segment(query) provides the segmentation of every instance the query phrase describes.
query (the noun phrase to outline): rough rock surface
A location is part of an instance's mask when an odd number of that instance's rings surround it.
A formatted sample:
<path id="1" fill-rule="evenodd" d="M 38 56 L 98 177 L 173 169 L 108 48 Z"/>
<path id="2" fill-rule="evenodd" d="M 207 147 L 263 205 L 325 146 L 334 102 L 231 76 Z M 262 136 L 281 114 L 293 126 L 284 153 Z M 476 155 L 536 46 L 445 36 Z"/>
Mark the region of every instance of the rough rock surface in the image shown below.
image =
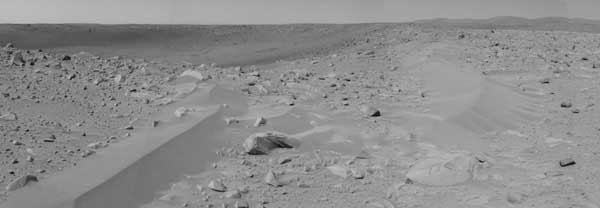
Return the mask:
<path id="1" fill-rule="evenodd" d="M 272 131 L 270 132 L 258 133 L 250 136 L 246 138 L 243 145 L 245 149 L 246 153 L 254 155 L 268 154 L 272 150 L 276 148 L 294 148 L 292 140 L 288 135 L 278 132 Z"/>

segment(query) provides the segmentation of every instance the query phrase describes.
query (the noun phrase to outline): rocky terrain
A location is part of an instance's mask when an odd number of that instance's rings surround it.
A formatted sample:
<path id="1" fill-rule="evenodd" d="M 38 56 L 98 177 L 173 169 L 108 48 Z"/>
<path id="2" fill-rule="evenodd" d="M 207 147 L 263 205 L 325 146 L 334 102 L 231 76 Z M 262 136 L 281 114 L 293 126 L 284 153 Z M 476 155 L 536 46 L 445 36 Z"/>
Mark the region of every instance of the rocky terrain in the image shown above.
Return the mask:
<path id="1" fill-rule="evenodd" d="M 288 37 L 314 46 L 298 48 L 279 39 L 273 41 L 274 52 L 251 53 L 262 44 L 251 41 L 224 46 L 236 61 L 228 61 L 226 57 L 212 59 L 200 58 L 183 62 L 177 59 L 155 59 L 140 52 L 124 57 L 98 56 L 61 47 L 41 50 L 27 50 L 8 45 L 1 50 L 0 84 L 2 95 L 0 99 L 2 138 L 1 177 L 9 198 L 12 190 L 59 173 L 64 168 L 69 168 L 135 133 L 138 127 L 162 125 L 152 114 L 178 101 L 170 98 L 192 93 L 201 84 L 213 84 L 224 89 L 215 93 L 231 93 L 243 97 L 244 103 L 226 108 L 231 112 L 243 107 L 242 113 L 227 112 L 222 119 L 226 127 L 222 132 L 229 145 L 215 147 L 216 160 L 197 160 L 208 169 L 199 173 L 189 173 L 163 190 L 156 190 L 156 197 L 140 207 L 504 207 L 570 207 L 595 208 L 600 206 L 600 166 L 599 161 L 600 112 L 595 104 L 599 101 L 600 34 L 580 32 L 442 28 L 425 24 L 366 24 L 345 27 L 333 26 L 326 42 L 311 42 L 309 38 L 322 33 L 327 26 L 301 26 L 308 31 L 305 38 Z M 209 57 L 224 51 L 216 44 L 204 54 Z M 172 117 L 185 117 L 186 109 L 178 108 Z M 347 29 L 361 32 L 334 38 Z M 191 78 L 194 84 L 180 84 Z M 200 63 L 209 59 L 216 63 Z M 259 34 L 269 34 L 259 28 Z"/>

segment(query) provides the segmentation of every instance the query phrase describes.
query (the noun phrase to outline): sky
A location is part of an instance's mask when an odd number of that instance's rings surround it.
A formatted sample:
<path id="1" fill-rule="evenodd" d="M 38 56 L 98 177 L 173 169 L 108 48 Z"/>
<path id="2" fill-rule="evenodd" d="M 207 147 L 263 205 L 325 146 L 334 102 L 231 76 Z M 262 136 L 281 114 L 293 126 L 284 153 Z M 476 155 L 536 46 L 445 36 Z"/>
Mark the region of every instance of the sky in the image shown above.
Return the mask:
<path id="1" fill-rule="evenodd" d="M 497 16 L 515 16 L 532 18 L 550 16 L 574 17 L 592 19 L 600 19 L 600 0 L 0 0 L 0 23 L 68 23 L 139 24 L 272 24 L 295 23 L 345 23 L 368 22 L 404 22 L 422 19 L 441 18 L 487 18 Z"/>

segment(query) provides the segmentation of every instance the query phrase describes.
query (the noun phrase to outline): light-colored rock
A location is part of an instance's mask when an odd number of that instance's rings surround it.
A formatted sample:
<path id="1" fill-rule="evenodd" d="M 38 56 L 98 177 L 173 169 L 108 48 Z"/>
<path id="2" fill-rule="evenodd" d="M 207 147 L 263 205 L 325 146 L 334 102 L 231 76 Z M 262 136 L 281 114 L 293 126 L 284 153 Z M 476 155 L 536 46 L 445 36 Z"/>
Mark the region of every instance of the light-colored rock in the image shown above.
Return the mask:
<path id="1" fill-rule="evenodd" d="M 460 153 L 451 154 L 447 153 L 443 153 L 433 157 L 421 160 L 411 167 L 406 175 L 407 178 L 415 182 L 427 185 L 438 186 L 449 186 L 463 183 L 473 178 L 473 171 L 476 164 L 475 158 L 471 155 Z"/>
<path id="2" fill-rule="evenodd" d="M 367 117 L 377 117 L 381 116 L 381 112 L 377 109 L 371 106 L 365 105 L 364 105 L 360 107 L 360 110 L 363 115 Z"/>
<path id="3" fill-rule="evenodd" d="M 282 186 L 282 184 L 278 179 L 275 173 L 271 170 L 268 170 L 264 178 L 264 182 L 268 184 L 269 185 L 277 187 Z"/>
<path id="4" fill-rule="evenodd" d="M 88 144 L 88 148 L 93 149 L 98 149 L 106 147 L 108 144 L 101 142 L 95 142 Z"/>
<path id="5" fill-rule="evenodd" d="M 207 186 L 210 189 L 217 192 L 225 192 L 227 189 L 224 184 L 220 181 L 216 180 L 211 180 Z"/>
<path id="6" fill-rule="evenodd" d="M 257 133 L 248 137 L 245 141 L 243 145 L 245 150 L 247 154 L 255 155 L 268 154 L 272 149 L 279 148 L 293 148 L 296 142 L 291 138 L 287 135 L 283 133 L 273 131 L 269 131 L 271 132 Z"/>
<path id="7" fill-rule="evenodd" d="M 191 110 L 193 109 L 184 107 L 180 107 L 175 110 L 174 115 L 178 118 L 180 118 L 186 115 L 187 113 L 193 111 Z"/>
<path id="8" fill-rule="evenodd" d="M 345 167 L 338 165 L 328 166 L 327 168 L 332 174 L 343 178 L 347 178 L 351 174 L 349 169 Z"/>
<path id="9" fill-rule="evenodd" d="M 225 121 L 227 125 L 231 125 L 235 123 L 239 123 L 239 120 L 235 118 L 225 118 Z"/>
<path id="10" fill-rule="evenodd" d="M 233 191 L 228 191 L 224 193 L 225 198 L 233 199 L 237 199 L 241 198 L 241 194 L 240 191 L 236 190 L 231 190 Z"/>
<path id="11" fill-rule="evenodd" d="M 209 77 L 207 76 L 205 76 L 199 71 L 189 69 L 189 70 L 184 71 L 180 76 L 181 77 L 188 76 L 197 79 L 201 81 L 205 81 L 209 79 Z"/>
<path id="12" fill-rule="evenodd" d="M 257 117 L 256 121 L 255 119 L 254 127 L 259 127 L 265 125 L 266 125 L 267 121 L 264 117 Z"/>
<path id="13" fill-rule="evenodd" d="M 21 51 L 17 51 L 15 52 L 14 52 L 10 60 L 10 64 L 13 65 L 19 66 L 23 66 L 25 65 L 25 61 L 23 55 Z"/>

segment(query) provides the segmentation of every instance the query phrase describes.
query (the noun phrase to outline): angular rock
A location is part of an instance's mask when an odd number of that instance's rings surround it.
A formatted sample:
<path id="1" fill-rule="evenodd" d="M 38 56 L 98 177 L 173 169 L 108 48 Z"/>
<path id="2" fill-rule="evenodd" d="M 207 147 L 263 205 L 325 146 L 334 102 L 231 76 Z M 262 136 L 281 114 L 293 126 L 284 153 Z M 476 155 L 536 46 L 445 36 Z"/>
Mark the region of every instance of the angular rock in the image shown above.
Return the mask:
<path id="1" fill-rule="evenodd" d="M 476 162 L 475 158 L 466 154 L 457 153 L 455 154 L 442 154 L 426 159 L 421 160 L 411 167 L 406 175 L 406 177 L 412 181 L 426 185 L 439 186 L 449 186 L 459 184 L 470 180 L 473 176 L 473 172 Z"/>
<path id="2" fill-rule="evenodd" d="M 577 163 L 571 158 L 567 158 L 563 159 L 559 161 L 559 165 L 562 167 L 566 167 L 569 166 L 574 165 Z"/>
<path id="3" fill-rule="evenodd" d="M 103 148 L 107 146 L 107 144 L 102 142 L 95 142 L 88 144 L 88 146 L 87 147 L 91 149 L 98 149 Z"/>
<path id="4" fill-rule="evenodd" d="M 572 103 L 568 102 L 563 102 L 560 104 L 561 108 L 571 108 L 572 107 Z"/>
<path id="5" fill-rule="evenodd" d="M 345 167 L 337 165 L 333 165 L 335 166 L 330 166 L 326 168 L 331 172 L 331 173 L 335 175 L 343 178 L 347 178 L 351 174 L 349 169 Z"/>
<path id="6" fill-rule="evenodd" d="M 197 79 L 201 81 L 205 81 L 209 79 L 209 77 L 205 76 L 200 72 L 195 70 L 191 70 L 191 69 L 183 72 L 180 76 L 181 77 L 188 76 Z"/>
<path id="7" fill-rule="evenodd" d="M 259 127 L 265 125 L 266 125 L 267 121 L 264 117 L 259 117 L 255 120 L 254 127 Z"/>
<path id="8" fill-rule="evenodd" d="M 267 183 L 269 185 L 276 187 L 282 186 L 282 184 L 278 179 L 274 172 L 272 170 L 268 170 L 264 178 L 265 183 Z"/>
<path id="9" fill-rule="evenodd" d="M 353 178 L 358 179 L 363 179 L 365 176 L 365 172 L 361 170 L 355 169 L 351 169 L 351 173 Z"/>
<path id="10" fill-rule="evenodd" d="M 233 199 L 237 199 L 241 198 L 241 194 L 240 191 L 236 190 L 231 190 L 233 191 L 228 191 L 224 193 L 225 198 Z"/>
<path id="11" fill-rule="evenodd" d="M 56 140 L 56 136 L 55 135 L 52 135 L 48 136 L 49 137 L 43 139 L 43 142 L 54 142 Z"/>
<path id="12" fill-rule="evenodd" d="M 235 123 L 239 123 L 239 120 L 238 120 L 234 118 L 225 118 L 225 121 L 227 125 L 230 125 Z"/>
<path id="13" fill-rule="evenodd" d="M 6 186 L 6 190 L 9 191 L 13 191 L 21 188 L 33 182 L 38 182 L 38 178 L 36 176 L 32 175 L 24 175 L 14 180 Z"/>
<path id="14" fill-rule="evenodd" d="M 257 155 L 268 154 L 272 149 L 279 148 L 292 148 L 294 147 L 292 143 L 295 142 L 287 135 L 279 132 L 271 131 L 270 132 L 258 133 L 252 135 L 245 139 L 245 141 L 243 145 L 246 152 L 251 155 Z"/>
<path id="15" fill-rule="evenodd" d="M 361 106 L 360 110 L 363 115 L 369 117 L 377 117 L 381 116 L 381 115 L 380 111 L 375 108 L 371 106 L 366 105 L 362 105 L 364 106 Z"/>
<path id="16" fill-rule="evenodd" d="M 550 78 L 543 78 L 538 81 L 542 84 L 549 84 L 551 80 Z"/>
<path id="17" fill-rule="evenodd" d="M 10 65 L 23 66 L 25 65 L 25 61 L 21 51 L 16 51 L 12 56 L 10 60 Z"/>
<path id="18" fill-rule="evenodd" d="M 95 152 L 94 150 L 87 149 L 89 150 L 86 150 L 81 154 L 83 158 L 89 157 L 90 156 L 96 153 Z"/>
<path id="19" fill-rule="evenodd" d="M 214 180 L 211 180 L 208 185 L 207 187 L 212 190 L 218 192 L 225 192 L 227 190 L 225 186 L 222 182 Z"/>

